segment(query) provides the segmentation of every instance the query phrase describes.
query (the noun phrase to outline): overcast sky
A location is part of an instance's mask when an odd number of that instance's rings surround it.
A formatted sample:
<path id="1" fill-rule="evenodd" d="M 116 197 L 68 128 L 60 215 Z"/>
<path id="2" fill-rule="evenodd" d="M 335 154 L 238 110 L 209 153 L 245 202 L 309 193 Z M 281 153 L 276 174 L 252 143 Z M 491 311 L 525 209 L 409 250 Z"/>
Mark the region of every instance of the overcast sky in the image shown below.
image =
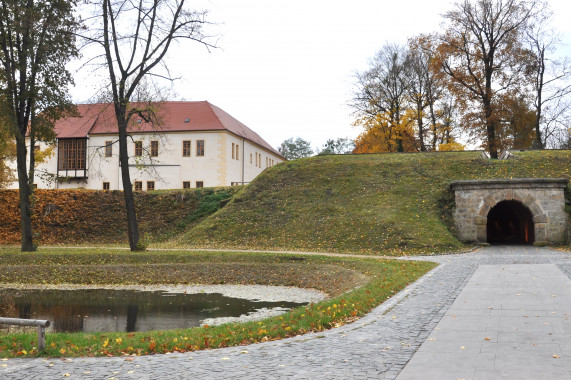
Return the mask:
<path id="1" fill-rule="evenodd" d="M 343 137 L 356 137 L 360 131 L 352 126 L 352 111 L 347 105 L 353 91 L 354 73 L 366 69 L 368 61 L 386 42 L 405 43 L 410 36 L 441 30 L 442 14 L 452 8 L 453 1 L 443 0 L 354 0 L 348 1 L 326 0 L 197 0 L 189 2 L 196 8 L 209 10 L 208 20 L 216 24 L 207 29 L 209 33 L 218 35 L 216 44 L 220 48 L 209 51 L 195 43 L 187 42 L 172 47 L 168 59 L 168 65 L 173 74 L 182 77 L 173 85 L 179 100 L 207 100 L 223 109 L 255 131 L 274 147 L 278 147 L 284 139 L 299 136 L 310 141 L 314 147 L 321 146 L 328 138 Z M 555 13 L 555 26 L 563 35 L 566 44 L 571 44 L 571 0 L 550 0 L 550 4 Z M 71 91 L 75 102 L 84 102 L 93 97 L 96 86 L 90 83 L 94 74 L 84 70 L 77 74 L 77 86 Z M 566 55 L 571 57 L 571 49 L 566 46 Z"/>

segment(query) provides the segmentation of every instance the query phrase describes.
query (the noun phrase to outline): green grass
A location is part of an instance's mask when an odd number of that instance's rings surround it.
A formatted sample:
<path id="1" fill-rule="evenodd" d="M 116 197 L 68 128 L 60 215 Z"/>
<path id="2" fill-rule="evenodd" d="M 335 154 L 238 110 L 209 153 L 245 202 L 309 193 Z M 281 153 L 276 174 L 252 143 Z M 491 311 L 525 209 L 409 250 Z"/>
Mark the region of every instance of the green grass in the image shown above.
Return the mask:
<path id="1" fill-rule="evenodd" d="M 283 338 L 313 331 L 320 331 L 350 322 L 366 313 L 434 267 L 435 263 L 315 256 L 233 253 L 177 252 L 128 253 L 124 251 L 99 249 L 81 250 L 41 249 L 36 253 L 20 253 L 15 249 L 0 249 L 0 265 L 3 269 L 0 282 L 13 284 L 44 283 L 111 284 L 194 283 L 229 283 L 287 285 L 316 288 L 332 295 L 328 300 L 295 309 L 282 315 L 255 322 L 178 330 L 125 333 L 49 333 L 46 337 L 46 352 L 41 355 L 52 357 L 79 356 L 136 355 L 195 350 L 240 345 Z M 36 333 L 15 334 L 0 334 L 0 357 L 38 357 Z M 165 266 L 165 270 L 152 269 Z"/>
<path id="2" fill-rule="evenodd" d="M 283 163 L 267 170 L 245 189 L 234 197 L 230 204 L 169 243 L 170 246 L 214 247 L 218 248 L 300 250 L 396 255 L 446 252 L 466 248 L 455 237 L 452 224 L 453 196 L 449 189 L 450 182 L 456 180 L 491 178 L 542 177 L 571 177 L 571 151 L 530 151 L 515 153 L 515 158 L 508 160 L 483 160 L 478 152 L 448 152 L 444 153 L 320 156 Z"/>

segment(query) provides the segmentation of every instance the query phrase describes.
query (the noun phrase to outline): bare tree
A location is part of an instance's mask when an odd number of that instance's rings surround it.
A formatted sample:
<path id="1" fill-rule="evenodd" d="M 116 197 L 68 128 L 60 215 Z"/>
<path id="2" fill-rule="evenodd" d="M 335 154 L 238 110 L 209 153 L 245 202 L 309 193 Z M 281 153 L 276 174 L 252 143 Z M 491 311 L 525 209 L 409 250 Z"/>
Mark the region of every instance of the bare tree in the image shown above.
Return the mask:
<path id="1" fill-rule="evenodd" d="M 396 151 L 400 152 L 404 151 L 403 144 L 404 123 L 403 117 L 408 106 L 407 102 L 408 90 L 410 82 L 407 76 L 407 51 L 405 47 L 394 44 L 386 44 L 375 56 L 370 63 L 370 67 L 366 72 L 356 74 L 357 82 L 357 88 L 351 105 L 360 117 L 373 120 L 381 117 L 386 121 L 383 135 L 389 140 L 394 140 L 396 144 Z"/>
<path id="2" fill-rule="evenodd" d="M 526 74 L 531 84 L 531 91 L 534 99 L 533 104 L 535 112 L 535 136 L 534 147 L 540 149 L 545 148 L 550 137 L 557 134 L 557 130 L 569 109 L 568 95 L 571 94 L 571 84 L 569 80 L 571 73 L 571 68 L 567 60 L 552 58 L 561 41 L 557 33 L 549 27 L 552 13 L 547 4 L 543 4 L 544 8 L 531 20 L 530 26 L 526 31 L 526 42 L 529 55 L 529 59 Z"/>
<path id="3" fill-rule="evenodd" d="M 66 93 L 67 86 L 73 82 L 71 75 L 65 67 L 69 60 L 77 54 L 74 37 L 79 25 L 73 14 L 76 4 L 76 0 L 1 0 L 0 6 L 0 108 L 2 115 L 1 127 L 6 127 L 16 144 L 16 155 L 20 203 L 21 229 L 22 233 L 21 246 L 22 251 L 35 251 L 31 221 L 31 198 L 33 186 L 35 161 L 34 148 L 37 141 L 55 139 L 53 128 L 56 120 L 67 112 L 73 112 L 73 107 Z M 26 138 L 29 138 L 29 152 L 26 145 Z"/>
<path id="4" fill-rule="evenodd" d="M 432 133 L 431 149 L 435 150 L 440 131 L 438 127 L 438 103 L 442 96 L 443 86 L 442 82 L 437 76 L 433 68 L 436 54 L 434 43 L 434 36 L 430 35 L 420 35 L 408 40 L 409 53 L 407 64 L 409 82 L 408 91 L 410 100 L 415 110 L 417 122 L 419 143 L 421 152 L 429 149 L 427 142 L 424 141 L 429 139 L 428 133 Z M 424 121 L 427 119 L 429 126 L 425 132 Z"/>
<path id="5" fill-rule="evenodd" d="M 492 158 L 498 158 L 498 144 L 496 134 L 497 114 L 494 106 L 496 96 L 513 88 L 521 80 L 522 68 L 522 35 L 536 7 L 536 0 L 477 0 L 473 1 L 465 0 L 455 4 L 455 9 L 443 15 L 449 21 L 449 26 L 441 36 L 440 57 L 443 72 L 451 79 L 451 89 L 462 93 L 464 97 L 481 109 L 484 132 L 487 144 L 487 150 Z"/>
<path id="6" fill-rule="evenodd" d="M 213 47 L 203 33 L 203 27 L 206 23 L 206 11 L 196 11 L 188 9 L 184 0 L 139 0 L 134 2 L 127 0 L 105 0 L 92 2 L 97 10 L 93 26 L 87 40 L 100 46 L 103 50 L 102 58 L 109 74 L 109 81 L 119 133 L 119 157 L 128 224 L 128 234 L 131 251 L 140 249 L 136 212 L 130 175 L 127 143 L 132 119 L 135 115 L 146 122 L 152 122 L 156 116 L 151 102 L 144 104 L 132 102 L 132 98 L 144 77 L 152 77 L 160 79 L 173 80 L 164 60 L 171 46 L 178 41 L 195 41 L 207 47 Z"/>

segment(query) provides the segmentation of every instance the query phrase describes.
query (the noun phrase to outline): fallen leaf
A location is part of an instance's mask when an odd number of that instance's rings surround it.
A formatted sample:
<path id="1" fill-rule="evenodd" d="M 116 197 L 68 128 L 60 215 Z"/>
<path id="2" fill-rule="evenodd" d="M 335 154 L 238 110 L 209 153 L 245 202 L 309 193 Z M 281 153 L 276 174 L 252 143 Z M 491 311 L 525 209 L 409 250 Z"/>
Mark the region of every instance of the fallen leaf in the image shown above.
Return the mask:
<path id="1" fill-rule="evenodd" d="M 560 358 L 560 356 L 556 354 L 553 354 L 553 358 L 557 358 L 556 359 Z"/>
<path id="2" fill-rule="evenodd" d="M 485 336 L 484 340 L 488 341 L 492 339 L 490 337 L 486 337 Z"/>

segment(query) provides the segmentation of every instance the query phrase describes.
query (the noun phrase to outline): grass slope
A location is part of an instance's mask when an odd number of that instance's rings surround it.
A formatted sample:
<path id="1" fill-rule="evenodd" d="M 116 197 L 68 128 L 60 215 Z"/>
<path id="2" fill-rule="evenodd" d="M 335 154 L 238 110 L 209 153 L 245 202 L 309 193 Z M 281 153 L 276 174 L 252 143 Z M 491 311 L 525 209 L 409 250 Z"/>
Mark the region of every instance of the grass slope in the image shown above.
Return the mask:
<path id="1" fill-rule="evenodd" d="M 449 190 L 449 183 L 454 180 L 493 178 L 544 177 L 571 177 L 571 151 L 530 151 L 515 153 L 515 158 L 508 160 L 483 160 L 479 152 L 449 152 L 443 153 L 322 156 L 287 162 L 269 169 L 235 197 L 230 204 L 178 238 L 175 244 L 199 247 L 277 249 L 375 253 L 394 255 L 439 252 L 461 249 L 463 245 L 455 238 L 451 224 L 451 213 L 453 206 L 453 196 Z"/>
<path id="2" fill-rule="evenodd" d="M 35 242 L 39 244 L 124 244 L 128 243 L 123 193 L 118 191 L 66 190 L 37 190 L 34 194 L 32 223 L 35 236 Z M 215 188 L 146 192 L 135 192 L 135 198 L 140 233 L 145 243 L 166 240 L 188 228 L 219 209 L 221 201 L 230 199 L 238 189 L 234 188 Z M 0 244 L 16 244 L 21 240 L 18 195 L 18 190 L 1 190 L 0 198 Z"/>

